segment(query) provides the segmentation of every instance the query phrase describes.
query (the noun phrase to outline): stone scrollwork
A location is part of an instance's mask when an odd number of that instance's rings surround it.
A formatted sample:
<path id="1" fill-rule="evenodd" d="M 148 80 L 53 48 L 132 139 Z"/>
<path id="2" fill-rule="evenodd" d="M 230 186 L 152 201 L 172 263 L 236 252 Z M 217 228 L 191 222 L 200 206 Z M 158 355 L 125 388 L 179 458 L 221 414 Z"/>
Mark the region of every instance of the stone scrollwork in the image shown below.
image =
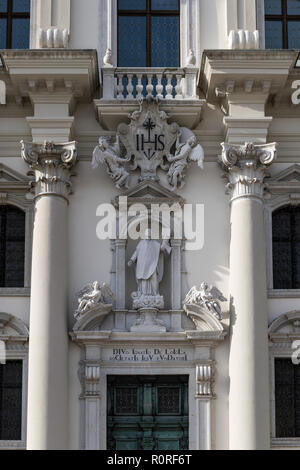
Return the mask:
<path id="1" fill-rule="evenodd" d="M 42 144 L 32 143 L 21 141 L 21 151 L 22 157 L 32 170 L 31 174 L 35 177 L 35 181 L 30 184 L 35 191 L 35 195 L 39 196 L 43 194 L 55 194 L 66 198 L 72 191 L 72 186 L 70 178 L 73 174 L 69 172 L 76 163 L 77 155 L 76 142 L 60 144 L 56 144 L 52 142 L 46 141 Z"/>
<path id="2" fill-rule="evenodd" d="M 77 321 L 84 315 L 91 312 L 95 311 L 99 312 L 100 310 L 105 315 L 111 311 L 112 307 L 111 301 L 114 299 L 114 295 L 109 286 L 105 283 L 100 284 L 98 281 L 95 281 L 86 285 L 78 294 L 78 307 L 74 314 L 74 316 Z"/>
<path id="3" fill-rule="evenodd" d="M 203 169 L 204 153 L 193 132 L 186 128 L 181 127 L 176 123 L 168 124 L 168 114 L 159 108 L 160 103 L 158 99 L 149 98 L 139 101 L 139 109 L 129 114 L 130 124 L 121 123 L 118 127 L 115 144 L 109 137 L 100 137 L 98 146 L 94 149 L 92 167 L 95 168 L 101 164 L 105 165 L 108 174 L 116 183 L 118 189 L 124 186 L 128 189 L 130 172 L 140 169 L 140 176 L 139 181 L 159 181 L 157 172 L 160 168 L 167 173 L 167 180 L 173 190 L 183 186 L 184 182 L 185 171 L 190 162 L 197 162 L 199 167 Z"/>
<path id="4" fill-rule="evenodd" d="M 211 313 L 219 320 L 222 320 L 222 311 L 221 307 L 220 302 L 224 302 L 228 300 L 223 296 L 220 290 L 213 286 L 209 286 L 206 282 L 203 282 L 198 290 L 196 286 L 191 288 L 186 297 L 184 301 L 184 305 L 194 304 L 197 305 Z"/>
<path id="5" fill-rule="evenodd" d="M 251 143 L 247 143 L 243 145 L 235 145 L 226 143 L 222 143 L 222 154 L 220 158 L 220 162 L 226 171 L 225 177 L 228 181 L 227 188 L 228 193 L 234 198 L 245 196 L 254 196 L 262 198 L 264 189 L 264 180 L 267 175 L 266 171 L 268 166 L 276 159 L 277 153 L 277 147 L 276 143 L 257 145 Z"/>

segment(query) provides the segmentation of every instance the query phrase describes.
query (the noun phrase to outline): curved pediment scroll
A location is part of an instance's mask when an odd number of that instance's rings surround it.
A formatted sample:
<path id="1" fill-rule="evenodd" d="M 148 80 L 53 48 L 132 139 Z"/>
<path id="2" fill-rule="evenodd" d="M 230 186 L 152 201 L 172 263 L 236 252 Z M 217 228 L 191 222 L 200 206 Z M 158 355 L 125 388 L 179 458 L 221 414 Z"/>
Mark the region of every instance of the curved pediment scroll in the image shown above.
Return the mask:
<path id="1" fill-rule="evenodd" d="M 288 338 L 295 336 L 300 336 L 300 310 L 296 310 L 280 315 L 277 319 L 273 320 L 269 327 L 269 335 L 272 340 Z"/>
<path id="2" fill-rule="evenodd" d="M 17 338 L 27 340 L 29 337 L 29 331 L 27 327 L 23 321 L 15 317 L 14 315 L 2 312 L 0 312 L 0 336 L 1 340 L 4 337 L 8 339 L 15 339 Z"/>
<path id="3" fill-rule="evenodd" d="M 184 310 L 189 318 L 193 321 L 197 331 L 206 332 L 212 332 L 216 333 L 225 334 L 225 330 L 224 327 L 219 319 L 209 311 L 197 304 L 184 304 Z"/>

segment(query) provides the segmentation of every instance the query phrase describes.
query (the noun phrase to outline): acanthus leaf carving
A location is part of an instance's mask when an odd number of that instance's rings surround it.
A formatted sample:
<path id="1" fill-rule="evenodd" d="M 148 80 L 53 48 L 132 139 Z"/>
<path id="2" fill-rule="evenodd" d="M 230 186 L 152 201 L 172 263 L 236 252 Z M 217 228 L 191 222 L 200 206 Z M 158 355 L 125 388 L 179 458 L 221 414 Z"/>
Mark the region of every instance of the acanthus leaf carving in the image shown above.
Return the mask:
<path id="1" fill-rule="evenodd" d="M 228 182 L 226 186 L 228 192 L 233 198 L 254 196 L 262 199 L 264 190 L 264 180 L 267 175 L 267 167 L 275 161 L 277 154 L 277 143 L 259 145 L 251 143 L 247 143 L 241 145 L 222 143 L 222 154 L 220 157 L 220 163 L 226 172 L 224 176 Z"/>
<path id="2" fill-rule="evenodd" d="M 32 188 L 35 192 L 35 196 L 39 196 L 43 194 L 55 194 L 67 198 L 68 195 L 71 194 L 72 186 L 70 177 L 73 176 L 70 170 L 76 163 L 77 157 L 76 142 L 72 142 L 60 144 L 56 144 L 52 142 L 46 141 L 42 144 L 32 143 L 21 141 L 21 151 L 22 157 L 32 170 L 29 174 L 34 176 L 34 181 L 30 183 Z"/>

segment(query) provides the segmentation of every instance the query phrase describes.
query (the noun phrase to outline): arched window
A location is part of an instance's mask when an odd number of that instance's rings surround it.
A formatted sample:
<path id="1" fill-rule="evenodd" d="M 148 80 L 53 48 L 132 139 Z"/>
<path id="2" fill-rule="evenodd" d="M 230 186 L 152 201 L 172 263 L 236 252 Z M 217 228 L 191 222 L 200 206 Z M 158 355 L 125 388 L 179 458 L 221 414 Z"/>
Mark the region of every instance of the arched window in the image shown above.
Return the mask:
<path id="1" fill-rule="evenodd" d="M 180 12 L 179 0 L 118 0 L 118 66 L 123 67 L 179 67 L 179 34 Z"/>
<path id="2" fill-rule="evenodd" d="M 0 205 L 0 287 L 24 287 L 24 269 L 25 247 L 25 213 L 21 210 L 14 206 L 8 205 Z"/>
<path id="3" fill-rule="evenodd" d="M 273 245 L 273 285 L 274 289 L 300 289 L 300 207 L 287 206 L 274 212 L 272 219 Z"/>

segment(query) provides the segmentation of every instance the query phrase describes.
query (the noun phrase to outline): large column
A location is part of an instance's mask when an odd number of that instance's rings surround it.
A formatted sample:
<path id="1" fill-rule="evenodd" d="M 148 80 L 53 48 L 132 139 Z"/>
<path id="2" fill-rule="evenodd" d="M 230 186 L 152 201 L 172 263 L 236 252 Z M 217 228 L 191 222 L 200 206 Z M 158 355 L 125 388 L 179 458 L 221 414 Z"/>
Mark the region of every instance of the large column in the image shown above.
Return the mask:
<path id="1" fill-rule="evenodd" d="M 222 163 L 227 173 L 228 183 L 227 187 L 231 195 L 231 224 L 230 269 L 231 323 L 231 335 L 229 369 L 230 381 L 229 406 L 229 437 L 230 449 L 252 450 L 257 449 L 268 449 L 270 445 L 269 418 L 269 387 L 267 312 L 266 258 L 263 207 L 263 189 L 266 169 L 276 157 L 276 144 L 255 145 L 251 144 L 239 145 L 223 144 Z"/>
<path id="2" fill-rule="evenodd" d="M 67 237 L 68 230 L 67 219 L 68 196 L 70 192 L 70 170 L 76 162 L 76 146 L 74 142 L 66 144 L 35 144 L 22 142 L 22 157 L 32 170 L 35 176 L 35 213 L 33 243 L 30 319 L 29 366 L 28 391 L 27 448 L 31 450 L 68 449 L 68 339 L 67 316 L 67 254 L 68 250 Z"/>

